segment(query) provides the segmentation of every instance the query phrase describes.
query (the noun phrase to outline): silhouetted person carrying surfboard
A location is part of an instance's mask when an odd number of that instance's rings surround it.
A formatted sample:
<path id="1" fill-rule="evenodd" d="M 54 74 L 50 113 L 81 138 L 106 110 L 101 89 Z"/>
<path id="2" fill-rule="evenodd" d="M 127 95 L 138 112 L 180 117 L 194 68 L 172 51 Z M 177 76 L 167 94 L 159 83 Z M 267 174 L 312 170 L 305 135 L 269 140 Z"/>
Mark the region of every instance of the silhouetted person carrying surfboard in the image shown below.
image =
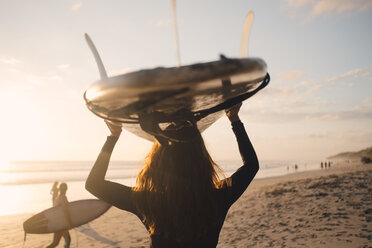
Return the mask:
<path id="1" fill-rule="evenodd" d="M 133 213 L 139 218 L 148 230 L 151 240 L 151 247 L 201 247 L 205 248 L 217 246 L 219 234 L 227 213 L 232 204 L 242 195 L 258 171 L 259 165 L 255 151 L 238 116 L 241 105 L 240 103 L 225 112 L 231 122 L 238 144 L 243 164 L 231 177 L 220 180 L 218 174 L 220 170 L 211 158 L 205 146 L 201 135 L 196 126 L 195 121 L 173 123 L 162 132 L 158 126 L 156 139 L 150 152 L 146 158 L 145 165 L 138 175 L 136 187 L 130 187 L 106 180 L 105 176 L 113 148 L 121 133 L 121 126 L 106 122 L 111 132 L 106 141 L 86 181 L 86 189 L 99 198 L 119 208 Z M 167 140 L 167 135 L 172 136 Z M 150 123 L 145 125 L 155 125 Z"/>
<path id="2" fill-rule="evenodd" d="M 67 204 L 68 204 L 68 200 L 66 196 L 66 192 L 68 188 L 66 183 L 62 183 L 59 185 L 58 192 L 59 190 L 58 196 L 54 199 L 53 204 L 53 206 L 62 206 L 64 210 L 67 219 L 71 226 L 72 224 L 71 217 L 69 212 Z M 63 237 L 65 241 L 64 246 L 65 248 L 69 248 L 70 246 L 71 241 L 71 237 L 68 230 L 58 232 L 54 233 L 52 243 L 47 246 L 47 248 L 51 248 L 56 247 L 59 243 L 62 237 Z"/>

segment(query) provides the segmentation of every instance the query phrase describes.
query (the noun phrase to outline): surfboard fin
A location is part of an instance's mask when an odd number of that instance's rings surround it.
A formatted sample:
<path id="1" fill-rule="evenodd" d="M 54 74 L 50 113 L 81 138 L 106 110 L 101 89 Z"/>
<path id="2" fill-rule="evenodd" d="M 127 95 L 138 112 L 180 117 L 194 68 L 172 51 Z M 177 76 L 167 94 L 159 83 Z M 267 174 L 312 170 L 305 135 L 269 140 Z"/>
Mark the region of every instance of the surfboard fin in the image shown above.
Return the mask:
<path id="1" fill-rule="evenodd" d="M 252 28 L 254 17 L 254 12 L 250 10 L 246 17 L 243 28 L 241 39 L 239 54 L 239 57 L 242 58 L 248 57 L 248 46 L 251 28 Z"/>
<path id="2" fill-rule="evenodd" d="M 181 63 L 180 52 L 179 45 L 178 28 L 177 23 L 176 6 L 176 0 L 171 0 L 172 7 L 173 21 L 174 33 L 175 49 L 177 65 L 177 67 L 179 67 Z"/>
<path id="3" fill-rule="evenodd" d="M 24 233 L 24 240 L 22 248 L 23 247 L 25 246 L 25 245 L 27 233 L 25 231 Z"/>
<path id="4" fill-rule="evenodd" d="M 106 79 L 108 78 L 107 73 L 101 59 L 99 54 L 93 42 L 87 33 L 85 33 L 85 38 L 88 45 L 91 51 L 92 52 L 98 67 L 101 79 Z"/>
<path id="5" fill-rule="evenodd" d="M 227 60 L 228 59 L 224 54 L 220 54 L 220 60 Z"/>

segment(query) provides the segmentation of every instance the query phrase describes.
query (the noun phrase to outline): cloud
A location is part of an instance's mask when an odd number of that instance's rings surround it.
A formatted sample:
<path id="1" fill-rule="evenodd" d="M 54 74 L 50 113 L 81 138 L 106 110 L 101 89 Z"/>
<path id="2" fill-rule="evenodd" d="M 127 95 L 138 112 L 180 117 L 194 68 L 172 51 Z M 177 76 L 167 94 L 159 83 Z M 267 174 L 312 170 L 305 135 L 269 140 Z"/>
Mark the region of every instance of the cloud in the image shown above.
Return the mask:
<path id="1" fill-rule="evenodd" d="M 304 95 L 310 95 L 319 90 L 324 86 L 320 83 L 307 81 L 302 81 L 301 84 L 302 87 L 303 85 L 305 92 L 304 90 Z"/>
<path id="2" fill-rule="evenodd" d="M 68 89 L 63 92 L 66 97 L 73 99 L 79 99 L 80 101 L 81 96 L 81 92 L 76 90 L 77 89 Z"/>
<path id="3" fill-rule="evenodd" d="M 285 0 L 287 1 L 283 1 L 285 2 L 289 5 L 288 6 L 295 8 L 300 8 L 305 6 L 313 2 L 313 0 Z"/>
<path id="4" fill-rule="evenodd" d="M 246 115 L 251 120 L 258 123 L 283 123 L 312 121 L 317 122 L 331 122 L 357 120 L 372 120 L 372 98 L 368 94 L 362 99 L 349 100 L 345 101 L 341 94 L 346 91 L 355 89 L 347 89 L 351 80 L 363 82 L 369 82 L 369 78 L 372 74 L 372 68 L 362 69 L 353 69 L 332 77 L 327 77 L 317 80 L 307 80 L 297 81 L 289 85 L 273 84 L 257 94 L 253 100 L 249 99 L 242 110 L 242 114 Z M 284 73 L 279 77 L 297 78 L 305 73 Z M 356 83 L 355 90 L 361 90 L 356 87 L 361 85 Z"/>
<path id="5" fill-rule="evenodd" d="M 365 99 L 364 98 L 363 102 L 366 107 L 372 107 L 372 97 L 369 97 Z"/>
<path id="6" fill-rule="evenodd" d="M 64 79 L 60 76 L 58 75 L 54 75 L 50 77 L 50 80 L 57 81 L 61 81 Z"/>
<path id="7" fill-rule="evenodd" d="M 70 68 L 70 65 L 68 64 L 61 64 L 56 67 L 59 69 L 65 69 Z"/>
<path id="8" fill-rule="evenodd" d="M 301 70 L 293 70 L 291 71 L 286 71 L 280 72 L 276 75 L 274 80 L 279 83 L 282 82 L 292 82 L 297 80 L 305 76 L 306 74 L 306 72 Z"/>
<path id="9" fill-rule="evenodd" d="M 26 75 L 25 81 L 32 84 L 33 85 L 39 85 L 43 84 L 43 79 L 41 77 L 32 75 L 28 75 L 27 77 Z"/>
<path id="10" fill-rule="evenodd" d="M 4 86 L 6 90 L 7 89 L 8 89 L 16 91 L 20 91 L 33 90 L 33 89 L 42 87 L 48 85 L 50 86 L 49 82 L 59 82 L 63 80 L 64 79 L 60 76 L 56 74 L 46 75 L 41 75 L 29 74 L 25 75 L 21 74 L 16 74 L 4 80 L 0 80 L 0 85 Z"/>
<path id="11" fill-rule="evenodd" d="M 362 142 L 365 143 L 364 147 L 362 145 L 361 148 L 364 148 L 367 146 L 370 146 L 371 143 L 370 142 L 372 139 L 372 132 L 369 130 L 362 129 L 362 130 L 349 129 L 342 132 L 338 133 L 337 137 L 336 137 L 338 141 L 342 141 L 352 143 L 358 143 Z M 355 149 L 358 150 L 360 150 L 360 148 Z"/>
<path id="12" fill-rule="evenodd" d="M 19 83 L 15 84 L 11 84 L 10 86 L 10 89 L 16 91 L 27 91 L 32 89 L 33 87 L 30 85 Z"/>
<path id="13" fill-rule="evenodd" d="M 314 96 L 319 90 L 323 88 L 324 83 L 313 81 L 303 80 L 305 81 L 297 82 L 293 85 L 285 87 L 276 87 L 276 85 L 267 88 L 258 94 L 255 98 L 254 106 L 255 108 L 264 109 L 271 108 L 269 109 L 279 110 L 282 112 L 288 111 L 292 112 L 297 111 L 310 111 L 317 108 L 323 108 L 326 104 L 323 100 L 319 99 L 314 100 Z"/>
<path id="14" fill-rule="evenodd" d="M 331 136 L 329 132 L 325 131 L 320 131 L 322 132 L 309 133 L 304 135 L 308 138 L 315 139 L 326 139 L 330 137 Z"/>
<path id="15" fill-rule="evenodd" d="M 79 10 L 82 6 L 82 2 L 79 2 L 75 3 L 73 6 L 72 4 L 71 11 L 75 12 Z"/>
<path id="16" fill-rule="evenodd" d="M 306 115 L 305 115 L 304 119 L 307 121 L 313 120 L 324 121 L 340 120 L 340 116 L 339 113 L 311 113 Z"/>
<path id="17" fill-rule="evenodd" d="M 272 98 L 273 96 L 280 97 L 291 97 L 297 95 L 299 91 L 299 88 L 297 84 L 296 86 L 292 86 L 283 88 L 273 88 L 275 87 L 264 89 L 266 90 L 262 93 L 265 97 L 269 97 Z"/>
<path id="18" fill-rule="evenodd" d="M 314 5 L 310 14 L 312 16 L 331 14 L 335 12 L 338 14 L 342 14 L 348 12 L 356 10 L 356 11 L 360 12 L 364 11 L 368 11 L 372 9 L 372 4 L 371 0 L 322 0 L 324 1 L 319 1 Z"/>
<path id="19" fill-rule="evenodd" d="M 113 70 L 108 72 L 108 75 L 111 76 L 116 76 L 128 73 L 134 70 L 130 68 L 121 68 L 123 69 Z"/>
<path id="20" fill-rule="evenodd" d="M 1 57 L 0 60 L 1 63 L 11 65 L 15 65 L 20 63 L 20 61 L 12 57 Z"/>
<path id="21" fill-rule="evenodd" d="M 310 17 L 314 17 L 324 15 L 331 15 L 348 13 L 357 11 L 358 12 L 372 11 L 372 0 L 283 0 L 284 4 L 290 9 L 294 10 L 302 9 L 306 9 Z"/>
<path id="22" fill-rule="evenodd" d="M 244 116 L 248 119 L 253 122 L 260 123 L 280 123 L 301 122 L 318 121 L 329 122 L 340 121 L 357 120 L 361 120 L 372 119 L 372 110 L 358 110 L 357 109 L 353 110 L 328 112 L 317 112 L 309 113 L 305 112 L 273 111 L 272 110 L 266 111 L 243 111 L 242 114 Z"/>
<path id="23" fill-rule="evenodd" d="M 152 26 L 156 26 L 154 27 L 161 28 L 168 27 L 172 25 L 172 21 L 169 19 L 160 19 L 158 20 L 152 20 L 148 23 Z"/>
<path id="24" fill-rule="evenodd" d="M 296 85 L 288 87 L 282 88 L 268 88 L 261 92 L 256 96 L 254 96 L 254 101 L 248 104 L 245 108 L 249 113 L 253 112 L 256 113 L 261 112 L 263 113 L 267 111 L 280 114 L 283 113 L 295 113 L 310 112 L 315 109 L 319 109 L 324 107 L 324 101 L 320 100 L 314 102 L 311 94 L 316 91 L 297 83 Z M 291 117 L 297 117 L 292 115 Z M 249 102 L 250 100 L 246 101 Z"/>
<path id="25" fill-rule="evenodd" d="M 326 83 L 333 84 L 345 84 L 345 80 L 351 78 L 355 78 L 368 77 L 371 73 L 372 70 L 370 69 L 353 69 L 343 74 L 333 77 L 328 78 L 326 79 Z"/>

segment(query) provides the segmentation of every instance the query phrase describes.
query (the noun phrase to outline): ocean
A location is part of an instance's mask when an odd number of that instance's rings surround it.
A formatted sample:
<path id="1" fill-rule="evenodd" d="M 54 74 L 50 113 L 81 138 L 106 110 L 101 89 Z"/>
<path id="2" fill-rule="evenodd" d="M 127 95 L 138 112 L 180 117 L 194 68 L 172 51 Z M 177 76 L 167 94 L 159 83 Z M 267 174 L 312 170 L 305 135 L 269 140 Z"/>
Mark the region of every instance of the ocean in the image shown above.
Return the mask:
<path id="1" fill-rule="evenodd" d="M 0 165 L 0 198 L 4 204 L 0 204 L 0 216 L 23 213 L 36 213 L 52 206 L 52 202 L 50 192 L 53 182 L 66 182 L 68 186 L 67 196 L 70 201 L 85 199 L 91 199 L 95 197 L 85 190 L 84 185 L 89 172 L 94 162 L 92 161 L 20 161 L 7 164 Z M 255 178 L 263 178 L 279 176 L 300 171 L 320 169 L 320 161 L 260 161 L 260 170 Z M 135 179 L 137 174 L 141 168 L 141 162 L 125 161 L 111 161 L 106 177 L 109 180 L 131 186 L 135 186 Z M 215 161 L 225 171 L 225 176 L 229 176 L 241 166 L 241 161 L 236 160 L 232 161 Z M 297 170 L 294 168 L 297 164 Z"/>

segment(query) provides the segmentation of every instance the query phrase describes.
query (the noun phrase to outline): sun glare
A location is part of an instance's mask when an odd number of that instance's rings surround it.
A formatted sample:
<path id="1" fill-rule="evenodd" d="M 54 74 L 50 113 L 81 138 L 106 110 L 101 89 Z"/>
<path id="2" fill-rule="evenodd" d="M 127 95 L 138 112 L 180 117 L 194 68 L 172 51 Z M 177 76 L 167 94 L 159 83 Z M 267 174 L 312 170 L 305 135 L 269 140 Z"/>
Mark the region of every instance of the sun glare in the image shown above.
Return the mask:
<path id="1" fill-rule="evenodd" d="M 10 163 L 9 160 L 5 159 L 0 159 L 0 184 L 7 182 L 10 180 L 9 175 L 7 172 L 7 171 L 10 167 Z M 3 199 L 5 198 L 0 198 Z"/>
<path id="2" fill-rule="evenodd" d="M 0 171 L 8 170 L 10 167 L 10 160 L 6 158 L 0 158 Z"/>

